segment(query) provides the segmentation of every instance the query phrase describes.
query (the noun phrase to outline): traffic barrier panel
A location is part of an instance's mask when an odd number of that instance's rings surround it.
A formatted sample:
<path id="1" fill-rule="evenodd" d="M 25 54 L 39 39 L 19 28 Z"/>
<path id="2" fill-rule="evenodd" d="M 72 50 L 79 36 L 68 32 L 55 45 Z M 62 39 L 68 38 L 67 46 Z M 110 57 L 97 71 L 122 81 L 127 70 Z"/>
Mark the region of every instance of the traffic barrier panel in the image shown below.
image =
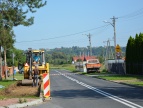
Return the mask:
<path id="1" fill-rule="evenodd" d="M 43 73 L 43 89 L 44 97 L 46 98 L 50 97 L 50 82 L 49 73 Z"/>

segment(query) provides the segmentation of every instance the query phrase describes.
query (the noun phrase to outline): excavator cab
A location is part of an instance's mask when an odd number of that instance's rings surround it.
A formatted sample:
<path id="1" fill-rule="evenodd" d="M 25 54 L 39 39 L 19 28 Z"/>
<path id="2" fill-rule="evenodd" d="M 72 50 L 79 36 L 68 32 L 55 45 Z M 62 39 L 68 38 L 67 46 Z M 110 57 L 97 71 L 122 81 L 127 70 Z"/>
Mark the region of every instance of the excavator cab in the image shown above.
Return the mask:
<path id="1" fill-rule="evenodd" d="M 39 49 L 37 52 L 37 50 L 33 50 L 32 55 L 32 62 L 33 60 L 32 65 L 36 65 L 40 66 L 45 65 L 45 56 L 44 51 L 40 51 L 39 53 Z"/>

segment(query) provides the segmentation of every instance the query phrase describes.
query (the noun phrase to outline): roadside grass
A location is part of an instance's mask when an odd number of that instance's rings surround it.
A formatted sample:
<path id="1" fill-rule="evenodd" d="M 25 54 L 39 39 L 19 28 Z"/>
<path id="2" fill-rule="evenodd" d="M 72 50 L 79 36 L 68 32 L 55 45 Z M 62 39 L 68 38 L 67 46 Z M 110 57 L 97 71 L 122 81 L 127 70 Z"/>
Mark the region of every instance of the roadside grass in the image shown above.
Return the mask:
<path id="1" fill-rule="evenodd" d="M 108 74 L 112 74 L 108 72 L 103 68 L 105 68 L 103 64 L 101 68 L 100 67 L 100 72 L 93 72 L 89 73 L 85 72 L 81 72 L 75 69 L 75 65 L 74 64 L 70 64 L 56 65 L 50 64 L 50 69 L 65 69 L 71 71 L 71 72 L 85 75 L 97 75 Z"/>
<path id="2" fill-rule="evenodd" d="M 16 83 L 18 81 L 14 80 L 13 79 L 13 75 L 10 76 L 6 79 L 2 79 L 4 80 L 0 81 L 0 85 L 4 86 L 4 88 L 0 88 L 0 90 L 2 90 L 10 86 L 11 85 Z M 14 79 L 15 78 L 18 80 L 23 80 L 24 79 L 24 75 L 22 74 L 17 73 L 14 75 Z"/>
<path id="3" fill-rule="evenodd" d="M 24 79 L 24 75 L 22 74 L 16 73 L 14 76 L 15 79 L 18 79 L 16 80 L 13 80 L 13 75 L 10 76 L 10 78 L 9 76 L 7 80 L 3 79 L 4 80 L 0 81 L 0 85 L 5 86 L 2 88 L 0 88 L 0 100 L 11 98 L 32 98 L 36 99 L 40 98 L 38 96 L 33 93 L 36 93 L 38 89 L 39 88 L 35 88 L 34 86 L 34 88 L 30 86 L 31 87 L 27 86 L 17 86 L 17 82 L 18 84 L 19 80 L 23 80 Z M 15 93 L 12 92 L 15 91 Z"/>
<path id="4" fill-rule="evenodd" d="M 105 76 L 107 75 L 103 76 L 97 76 L 100 78 L 108 80 L 143 80 L 143 76 L 131 75 L 110 75 L 112 76 L 109 75 Z"/>
<path id="5" fill-rule="evenodd" d="M 143 76 L 135 75 L 119 75 L 113 74 L 109 72 L 106 70 L 104 65 L 102 65 L 101 69 L 100 67 L 100 72 L 93 72 L 89 73 L 85 72 L 80 72 L 76 70 L 74 65 L 70 64 L 66 64 L 62 65 L 51 65 L 51 69 L 65 69 L 70 71 L 76 73 L 89 76 L 93 76 L 92 75 L 99 78 L 108 80 L 116 82 L 120 82 L 133 85 L 142 86 L 143 86 Z"/>
<path id="6" fill-rule="evenodd" d="M 106 76 L 102 75 L 104 76 L 95 76 L 102 79 L 110 80 L 111 81 L 124 83 L 133 85 L 142 86 L 143 86 L 143 76 L 139 75 L 141 76 L 137 75 L 104 75 Z"/>
<path id="7" fill-rule="evenodd" d="M 5 90 L 11 85 L 16 83 L 16 81 L 11 80 L 7 80 L 3 79 L 5 80 L 0 81 L 0 85 L 5 86 L 2 88 L 0 88 L 0 92 L 1 96 L 0 94 L 0 99 L 4 99 L 8 97 L 6 96 L 1 94 L 1 92 L 3 92 Z"/>
<path id="8" fill-rule="evenodd" d="M 4 86 L 4 88 L 0 88 L 0 91 L 15 83 L 16 83 L 16 81 L 8 80 L 2 80 L 1 82 L 0 80 L 0 85 Z"/>
<path id="9" fill-rule="evenodd" d="M 51 64 L 50 67 L 50 69 L 64 69 L 68 70 L 72 72 L 73 72 L 77 71 L 75 70 L 75 66 L 71 64 L 67 64 L 59 65 L 55 65 Z"/>
<path id="10" fill-rule="evenodd" d="M 24 78 L 24 74 L 21 74 L 17 72 L 14 76 L 15 79 L 19 80 L 23 80 Z M 11 75 L 7 78 L 10 80 L 13 80 L 13 75 Z"/>
<path id="11" fill-rule="evenodd" d="M 143 81 L 137 81 L 130 83 L 129 81 L 128 84 L 134 84 L 132 85 L 142 86 L 143 88 Z"/>
<path id="12" fill-rule="evenodd" d="M 100 71 L 102 72 L 92 72 L 86 73 L 88 72 L 82 72 L 81 74 L 89 76 L 88 75 L 90 76 L 91 75 L 104 75 L 111 74 L 111 73 L 104 71 Z"/>

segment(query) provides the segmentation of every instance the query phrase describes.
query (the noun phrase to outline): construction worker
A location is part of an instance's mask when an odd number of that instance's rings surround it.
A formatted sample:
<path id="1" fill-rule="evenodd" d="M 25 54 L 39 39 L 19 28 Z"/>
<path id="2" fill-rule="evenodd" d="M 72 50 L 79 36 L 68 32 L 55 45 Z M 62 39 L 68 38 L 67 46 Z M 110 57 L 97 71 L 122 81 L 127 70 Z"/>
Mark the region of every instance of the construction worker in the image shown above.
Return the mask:
<path id="1" fill-rule="evenodd" d="M 38 82 L 39 72 L 38 66 L 36 65 L 34 70 L 33 71 L 33 86 L 38 86 Z"/>
<path id="2" fill-rule="evenodd" d="M 38 54 L 35 54 L 33 58 L 36 63 L 39 62 L 40 58 L 39 58 Z"/>

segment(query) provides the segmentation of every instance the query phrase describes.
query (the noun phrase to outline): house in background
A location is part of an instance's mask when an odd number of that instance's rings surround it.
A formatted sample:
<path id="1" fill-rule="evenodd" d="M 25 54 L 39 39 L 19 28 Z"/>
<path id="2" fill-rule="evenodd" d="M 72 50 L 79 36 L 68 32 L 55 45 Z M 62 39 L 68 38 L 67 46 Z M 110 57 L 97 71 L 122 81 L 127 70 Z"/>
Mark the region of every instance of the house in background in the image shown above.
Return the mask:
<path id="1" fill-rule="evenodd" d="M 72 59 L 73 63 L 75 63 L 79 61 L 83 61 L 81 62 L 86 61 L 90 59 L 96 59 L 98 57 L 92 56 L 74 56 Z"/>

